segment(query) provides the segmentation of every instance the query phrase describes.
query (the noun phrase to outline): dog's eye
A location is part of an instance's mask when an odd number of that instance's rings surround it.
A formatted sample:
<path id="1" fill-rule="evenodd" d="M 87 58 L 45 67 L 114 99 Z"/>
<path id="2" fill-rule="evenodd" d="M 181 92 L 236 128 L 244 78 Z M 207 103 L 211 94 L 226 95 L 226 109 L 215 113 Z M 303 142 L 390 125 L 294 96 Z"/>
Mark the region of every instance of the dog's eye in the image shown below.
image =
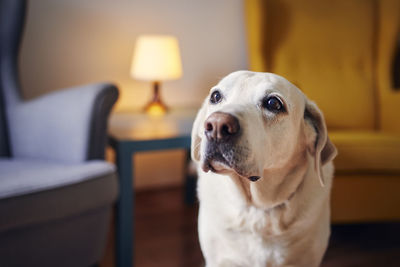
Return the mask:
<path id="1" fill-rule="evenodd" d="M 221 93 L 217 90 L 215 91 L 211 94 L 210 101 L 213 104 L 219 103 L 221 101 L 222 97 Z"/>
<path id="2" fill-rule="evenodd" d="M 272 112 L 278 113 L 280 112 L 284 112 L 285 110 L 284 106 L 282 102 L 279 98 L 274 96 L 270 96 L 265 98 L 262 103 L 262 107 Z"/>

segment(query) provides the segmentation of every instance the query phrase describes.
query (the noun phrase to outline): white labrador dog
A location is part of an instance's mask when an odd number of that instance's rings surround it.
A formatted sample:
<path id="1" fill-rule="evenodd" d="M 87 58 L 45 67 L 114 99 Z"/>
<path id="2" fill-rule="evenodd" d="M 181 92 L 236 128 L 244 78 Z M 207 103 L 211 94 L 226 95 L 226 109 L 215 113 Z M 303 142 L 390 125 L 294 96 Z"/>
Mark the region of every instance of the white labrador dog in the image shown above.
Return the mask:
<path id="1" fill-rule="evenodd" d="M 199 175 L 198 190 L 200 205 L 198 224 L 201 248 L 208 267 L 225 266 L 303 266 L 310 267 L 319 265 L 326 250 L 330 233 L 330 210 L 329 205 L 333 171 L 332 159 L 336 156 L 336 150 L 327 135 L 327 130 L 322 113 L 314 103 L 308 100 L 298 88 L 283 78 L 274 74 L 239 71 L 231 74 L 221 80 L 211 91 L 197 115 L 192 132 L 192 159 L 197 162 Z"/>

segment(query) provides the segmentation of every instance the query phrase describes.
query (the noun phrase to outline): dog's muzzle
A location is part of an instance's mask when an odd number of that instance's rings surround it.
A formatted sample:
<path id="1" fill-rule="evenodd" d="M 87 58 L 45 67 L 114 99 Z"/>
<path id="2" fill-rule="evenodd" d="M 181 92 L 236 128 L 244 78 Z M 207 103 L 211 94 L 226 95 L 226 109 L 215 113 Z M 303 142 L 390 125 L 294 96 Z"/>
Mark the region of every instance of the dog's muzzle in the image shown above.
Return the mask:
<path id="1" fill-rule="evenodd" d="M 235 144 L 239 136 L 240 128 L 239 120 L 234 116 L 230 114 L 222 112 L 213 112 L 206 120 L 204 124 L 205 135 L 207 139 L 207 144 L 203 169 L 205 171 L 211 170 L 212 171 L 217 172 L 213 164 L 221 163 L 227 167 L 232 168 L 235 163 L 236 159 L 233 158 L 235 148 Z"/>
<path id="2" fill-rule="evenodd" d="M 204 124 L 205 134 L 207 140 L 207 144 L 205 154 L 205 159 L 202 166 L 204 171 L 206 172 L 210 170 L 214 172 L 218 172 L 216 166 L 225 166 L 227 169 L 231 169 L 243 176 L 245 172 L 243 164 L 247 157 L 248 153 L 248 149 L 238 145 L 238 141 L 241 134 L 241 127 L 238 118 L 230 114 L 222 112 L 213 112 L 206 120 Z M 248 179 L 252 181 L 256 181 L 261 177 L 257 176 L 249 176 Z"/>

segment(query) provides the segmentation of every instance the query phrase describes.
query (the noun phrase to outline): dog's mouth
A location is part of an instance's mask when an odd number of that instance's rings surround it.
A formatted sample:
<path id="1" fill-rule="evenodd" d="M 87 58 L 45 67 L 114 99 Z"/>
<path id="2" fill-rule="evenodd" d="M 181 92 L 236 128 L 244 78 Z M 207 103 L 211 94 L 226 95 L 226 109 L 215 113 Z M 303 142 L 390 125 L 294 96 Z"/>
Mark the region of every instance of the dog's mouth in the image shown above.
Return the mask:
<path id="1" fill-rule="evenodd" d="M 215 173 L 222 174 L 228 174 L 233 172 L 242 177 L 254 182 L 260 179 L 260 176 L 254 174 L 246 168 L 244 163 L 248 153 L 249 152 L 241 147 L 233 147 L 222 144 L 209 143 L 207 146 L 202 168 L 206 172 L 211 171 Z"/>
<path id="2" fill-rule="evenodd" d="M 219 173 L 233 169 L 221 153 L 216 153 L 213 155 L 207 155 L 207 156 L 203 163 L 202 169 L 206 172 L 211 171 L 217 173 Z"/>

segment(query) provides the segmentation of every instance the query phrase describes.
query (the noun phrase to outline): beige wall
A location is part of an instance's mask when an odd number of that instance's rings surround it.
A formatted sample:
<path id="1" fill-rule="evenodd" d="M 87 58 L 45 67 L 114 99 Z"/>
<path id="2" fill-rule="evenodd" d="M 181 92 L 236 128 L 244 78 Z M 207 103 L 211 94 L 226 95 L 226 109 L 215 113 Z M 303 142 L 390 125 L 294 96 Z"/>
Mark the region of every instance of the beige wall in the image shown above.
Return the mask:
<path id="1" fill-rule="evenodd" d="M 98 81 L 113 81 L 120 87 L 121 95 L 116 110 L 138 108 L 144 105 L 150 96 L 151 92 L 149 83 L 136 81 L 129 76 L 129 71 L 135 38 L 141 33 L 160 34 L 174 34 L 180 41 L 184 75 L 181 80 L 163 83 L 164 100 L 171 106 L 199 106 L 210 87 L 230 71 L 247 68 L 247 61 L 242 0 L 87 0 L 35 0 L 29 2 L 28 20 L 22 48 L 21 61 L 21 75 L 24 97 L 29 98 L 60 88 Z M 182 165 L 183 153 L 171 152 L 150 156 L 145 154 L 137 159 L 141 166 L 137 179 L 137 186 L 144 187 L 157 184 L 157 179 L 149 181 L 149 177 L 161 176 L 154 172 L 150 158 L 156 158 L 159 164 L 166 161 L 172 166 L 160 183 L 177 183 L 181 181 L 181 173 L 174 171 Z"/>

